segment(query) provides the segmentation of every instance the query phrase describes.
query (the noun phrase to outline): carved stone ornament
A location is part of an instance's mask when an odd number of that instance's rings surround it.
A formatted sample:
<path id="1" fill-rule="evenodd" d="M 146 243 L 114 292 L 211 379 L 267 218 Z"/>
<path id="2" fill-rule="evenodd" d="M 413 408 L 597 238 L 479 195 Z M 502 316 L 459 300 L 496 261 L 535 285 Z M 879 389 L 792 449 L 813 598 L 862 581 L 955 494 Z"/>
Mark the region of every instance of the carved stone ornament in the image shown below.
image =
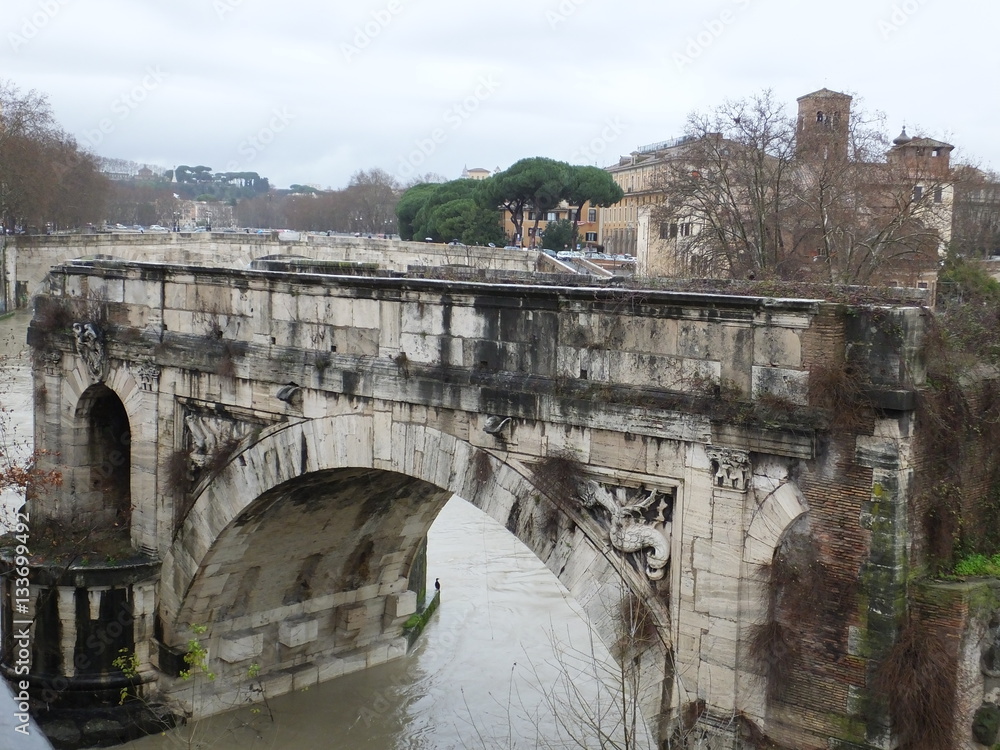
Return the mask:
<path id="1" fill-rule="evenodd" d="M 672 508 L 671 498 L 654 489 L 641 498 L 643 492 L 623 487 L 609 487 L 589 479 L 580 494 L 580 504 L 587 508 L 602 507 L 610 514 L 610 526 L 609 539 L 612 547 L 622 552 L 629 553 L 646 550 L 646 576 L 653 581 L 663 579 L 670 557 L 670 542 L 672 522 L 666 518 L 668 510 Z M 628 497 L 638 493 L 640 497 Z"/>
<path id="2" fill-rule="evenodd" d="M 485 421 L 482 430 L 488 434 L 496 436 L 500 436 L 503 430 L 511 421 L 511 417 L 504 417 L 496 415 L 489 415 Z"/>
<path id="3" fill-rule="evenodd" d="M 150 361 L 143 361 L 132 365 L 133 373 L 140 386 L 143 391 L 155 391 L 160 374 L 160 368 Z"/>
<path id="4" fill-rule="evenodd" d="M 718 487 L 745 492 L 749 486 L 750 472 L 749 452 L 743 450 L 723 448 L 709 446 L 705 449 L 711 461 L 714 474 L 714 484 Z"/>
<path id="5" fill-rule="evenodd" d="M 75 322 L 72 327 L 75 336 L 76 352 L 84 362 L 92 378 L 97 381 L 101 381 L 107 376 L 108 363 L 105 345 L 104 331 L 96 324 L 91 321 Z"/>
<path id="6" fill-rule="evenodd" d="M 63 355 L 62 351 L 54 350 L 45 350 L 41 356 L 42 365 L 46 374 L 56 376 L 60 374 L 60 366 Z"/>
<path id="7" fill-rule="evenodd" d="M 196 475 L 217 457 L 219 453 L 225 451 L 251 432 L 253 426 L 230 419 L 190 411 L 184 417 L 185 443 L 189 451 L 192 473 Z"/>

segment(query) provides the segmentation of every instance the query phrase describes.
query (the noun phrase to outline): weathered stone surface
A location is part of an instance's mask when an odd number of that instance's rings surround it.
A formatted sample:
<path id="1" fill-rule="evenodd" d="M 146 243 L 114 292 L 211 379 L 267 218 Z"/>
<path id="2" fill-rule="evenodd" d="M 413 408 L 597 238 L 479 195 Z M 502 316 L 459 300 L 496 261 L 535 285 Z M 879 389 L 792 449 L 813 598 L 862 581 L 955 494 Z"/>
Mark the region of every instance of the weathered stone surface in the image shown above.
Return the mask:
<path id="1" fill-rule="evenodd" d="M 258 632 L 249 632 L 241 634 L 234 633 L 219 639 L 219 657 L 224 661 L 231 663 L 239 662 L 254 658 L 260 655 L 263 649 L 264 639 L 263 634 Z"/>
<path id="2" fill-rule="evenodd" d="M 391 618 L 407 617 L 413 614 L 417 611 L 417 594 L 413 591 L 404 591 L 397 594 L 392 594 L 386 597 L 386 615 Z"/>
<path id="3" fill-rule="evenodd" d="M 640 302 L 621 290 L 435 282 L 411 278 L 321 276 L 93 262 L 55 270 L 49 286 L 67 290 L 54 304 L 91 307 L 94 289 L 119 300 L 121 325 L 108 343 L 107 389 L 123 401 L 131 432 L 132 531 L 164 560 L 161 584 L 139 607 L 147 621 L 135 652 L 148 658 L 154 611 L 165 643 L 182 649 L 193 622 L 210 624 L 205 638 L 221 661 L 219 685 L 200 688 L 198 706 L 218 706 L 236 694 L 238 671 L 257 661 L 268 696 L 403 655 L 402 621 L 416 610 L 416 592 L 425 588 L 413 564 L 440 507 L 455 493 L 506 525 L 561 579 L 608 643 L 616 643 L 622 586 L 648 606 L 659 634 L 643 653 L 642 712 L 653 721 L 700 697 L 719 728 L 739 710 L 764 722 L 777 715 L 749 690 L 758 676 L 746 658 L 749 633 L 769 615 L 758 571 L 771 564 L 793 523 L 808 515 L 830 564 L 845 581 L 861 575 L 867 609 L 857 612 L 858 629 L 889 628 L 905 554 L 905 503 L 913 458 L 913 415 L 874 419 L 872 432 L 832 441 L 815 429 L 825 415 L 809 409 L 809 374 L 831 340 L 845 346 L 844 323 L 818 303 L 644 291 Z M 71 340 L 52 339 L 59 361 L 37 373 L 49 396 L 36 415 L 40 447 L 53 449 L 50 464 L 64 471 L 65 489 L 37 501 L 42 514 L 101 513 L 100 493 L 81 491 L 91 483 L 87 416 L 94 380 Z M 849 650 L 859 662 L 878 656 L 866 635 L 831 626 L 813 650 L 819 663 L 809 689 L 845 698 L 830 711 L 848 723 L 845 678 L 864 686 L 863 665 L 835 663 Z M 669 505 L 586 508 L 573 484 L 549 481 L 545 461 L 566 457 L 584 480 L 644 497 L 654 492 L 671 498 Z M 211 447 L 192 445 L 191 415 L 240 427 Z M 896 361 L 862 349 L 885 387 L 910 387 Z M 620 532 L 628 525 L 671 529 L 662 545 L 624 546 Z M 168 487 L 166 466 L 198 455 L 200 475 L 190 488 Z M 810 746 L 833 718 L 794 727 L 792 746 Z M 771 409 L 760 424 L 753 400 L 799 405 L 800 409 Z M 282 387 L 298 389 L 295 407 L 275 396 Z M 155 364 L 158 377 L 138 375 L 137 362 Z M 485 430 L 489 417 L 506 423 L 502 431 Z M 242 258 L 265 248 L 247 246 L 238 250 Z M 60 650 L 75 640 L 67 625 Z M 192 700 L 176 689 L 170 698 Z"/>

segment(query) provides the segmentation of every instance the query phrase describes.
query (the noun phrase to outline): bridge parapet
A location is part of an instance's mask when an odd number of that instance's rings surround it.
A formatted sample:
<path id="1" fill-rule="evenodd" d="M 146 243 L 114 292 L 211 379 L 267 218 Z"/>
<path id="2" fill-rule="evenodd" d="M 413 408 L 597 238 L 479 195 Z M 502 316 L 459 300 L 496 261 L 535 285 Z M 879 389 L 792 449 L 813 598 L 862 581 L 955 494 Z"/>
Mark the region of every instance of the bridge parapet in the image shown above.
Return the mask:
<path id="1" fill-rule="evenodd" d="M 410 266 L 461 266 L 519 271 L 535 271 L 539 258 L 538 253 L 471 246 L 416 242 L 389 239 L 306 233 L 282 233 L 276 231 L 265 234 L 247 234 L 234 232 L 91 234 L 21 236 L 9 239 L 5 248 L 1 248 L 6 283 L 0 286 L 7 296 L 0 310 L 25 306 L 51 268 L 74 258 L 112 258 L 131 261 L 189 264 L 245 270 L 256 259 L 272 256 L 290 256 L 313 260 L 371 264 L 383 269 L 404 272 Z"/>

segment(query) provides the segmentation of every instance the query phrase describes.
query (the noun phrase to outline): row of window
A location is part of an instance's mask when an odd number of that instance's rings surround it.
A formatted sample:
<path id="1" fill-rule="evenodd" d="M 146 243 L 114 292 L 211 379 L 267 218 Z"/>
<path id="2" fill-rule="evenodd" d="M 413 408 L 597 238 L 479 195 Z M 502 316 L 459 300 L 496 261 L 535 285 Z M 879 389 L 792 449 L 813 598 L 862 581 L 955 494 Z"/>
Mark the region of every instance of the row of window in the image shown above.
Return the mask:
<path id="1" fill-rule="evenodd" d="M 585 242 L 597 242 L 598 237 L 597 232 L 586 232 L 584 238 Z M 535 231 L 534 227 L 529 227 L 527 230 L 527 235 L 532 238 L 535 237 Z"/>
<path id="2" fill-rule="evenodd" d="M 547 212 L 544 218 L 545 221 L 550 222 L 558 221 L 561 217 L 559 212 Z M 597 220 L 597 210 L 593 208 L 588 210 L 587 219 L 587 223 L 595 223 Z M 534 211 L 530 210 L 527 213 L 527 221 L 534 221 L 536 217 Z"/>
<path id="3" fill-rule="evenodd" d="M 933 192 L 933 202 L 938 203 L 943 203 L 943 189 L 940 187 L 936 187 Z M 923 186 L 915 186 L 913 189 L 913 200 L 920 200 L 923 196 Z"/>
<path id="4" fill-rule="evenodd" d="M 679 236 L 686 237 L 693 235 L 693 223 L 689 222 L 677 223 L 669 223 L 665 222 L 660 224 L 659 235 L 660 239 L 674 239 Z"/>

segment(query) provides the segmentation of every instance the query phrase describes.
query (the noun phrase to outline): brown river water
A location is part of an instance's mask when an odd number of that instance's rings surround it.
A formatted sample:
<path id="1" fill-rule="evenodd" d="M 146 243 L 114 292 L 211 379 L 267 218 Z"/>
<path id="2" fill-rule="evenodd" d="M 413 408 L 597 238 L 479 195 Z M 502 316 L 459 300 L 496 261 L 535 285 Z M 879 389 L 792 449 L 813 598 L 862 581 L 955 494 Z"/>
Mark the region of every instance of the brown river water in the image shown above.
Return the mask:
<path id="1" fill-rule="evenodd" d="M 587 723 L 573 718 L 585 703 L 592 707 L 612 699 L 600 676 L 613 665 L 605 647 L 593 638 L 579 607 L 553 575 L 511 533 L 457 496 L 446 505 L 428 535 L 428 579 L 441 578 L 442 604 L 410 653 L 399 660 L 271 700 L 268 705 L 246 706 L 163 735 L 150 736 L 123 746 L 129 748 L 212 748 L 218 750 L 361 748 L 380 750 L 471 748 L 541 748 L 600 747 Z M 0 369 L 0 402 L 9 415 L 9 425 L 24 444 L 31 433 L 30 376 L 24 341 L 29 316 L 22 312 L 0 321 L 0 356 L 6 357 L 6 367 Z M 16 496 L 3 498 L 7 507 L 19 502 Z M 11 429 L 6 429 L 0 437 L 10 438 Z"/>

